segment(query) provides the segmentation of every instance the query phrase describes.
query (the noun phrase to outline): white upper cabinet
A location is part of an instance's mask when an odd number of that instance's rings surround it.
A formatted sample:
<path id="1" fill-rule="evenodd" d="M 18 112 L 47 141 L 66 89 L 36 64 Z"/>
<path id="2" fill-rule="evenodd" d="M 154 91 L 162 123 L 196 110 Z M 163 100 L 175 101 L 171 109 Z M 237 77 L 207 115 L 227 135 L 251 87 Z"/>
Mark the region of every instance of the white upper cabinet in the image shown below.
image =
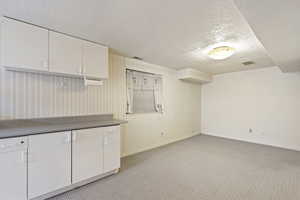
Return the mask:
<path id="1" fill-rule="evenodd" d="M 59 132 L 57 133 L 29 136 L 28 157 L 28 198 L 31 199 L 62 188 L 67 186 L 71 184 L 71 132 Z"/>
<path id="2" fill-rule="evenodd" d="M 1 36 L 2 66 L 31 70 L 48 71 L 48 30 L 35 26 L 24 23 L 14 20 L 6 18 L 2 18 Z"/>
<path id="3" fill-rule="evenodd" d="M 92 79 L 107 79 L 109 75 L 108 56 L 108 48 L 99 44 L 93 43 L 64 34 L 52 31 L 15 20 L 4 17 L 3 16 L 1 24 L 1 59 L 2 65 L 10 69 L 18 71 L 37 71 L 49 73 L 53 72 L 54 73 L 69 76 L 85 76 Z"/>
<path id="4" fill-rule="evenodd" d="M 109 75 L 108 70 L 108 48 L 94 43 L 88 42 L 84 42 L 83 45 L 83 73 L 88 77 L 100 79 L 104 79 L 108 78 Z"/>
<path id="5" fill-rule="evenodd" d="M 49 38 L 49 66 L 50 72 L 63 73 L 63 74 L 76 75 L 81 75 L 82 73 L 82 40 L 68 36 L 63 34 L 50 31 Z"/>

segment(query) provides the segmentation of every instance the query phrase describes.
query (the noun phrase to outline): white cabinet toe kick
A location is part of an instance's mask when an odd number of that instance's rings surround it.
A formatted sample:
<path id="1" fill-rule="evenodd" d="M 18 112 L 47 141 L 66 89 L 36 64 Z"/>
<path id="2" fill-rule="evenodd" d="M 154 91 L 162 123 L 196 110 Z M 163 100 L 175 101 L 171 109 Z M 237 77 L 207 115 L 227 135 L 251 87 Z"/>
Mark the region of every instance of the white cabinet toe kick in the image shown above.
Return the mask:
<path id="1" fill-rule="evenodd" d="M 43 195 L 30 199 L 31 200 L 44 200 L 58 195 L 63 193 L 77 188 L 99 180 L 108 176 L 110 176 L 118 173 L 119 171 L 119 169 L 116 169 L 109 172 L 93 177 L 86 180 L 81 181 L 70 185 L 59 189 Z"/>
<path id="2" fill-rule="evenodd" d="M 0 196 L 10 200 L 43 200 L 81 186 L 95 181 L 104 177 L 118 173 L 120 168 L 120 126 L 111 126 L 107 127 L 103 127 L 52 133 L 5 139 L 0 139 L 0 173 L 1 177 L 6 177 L 0 179 L 0 188 L 1 186 Z"/>

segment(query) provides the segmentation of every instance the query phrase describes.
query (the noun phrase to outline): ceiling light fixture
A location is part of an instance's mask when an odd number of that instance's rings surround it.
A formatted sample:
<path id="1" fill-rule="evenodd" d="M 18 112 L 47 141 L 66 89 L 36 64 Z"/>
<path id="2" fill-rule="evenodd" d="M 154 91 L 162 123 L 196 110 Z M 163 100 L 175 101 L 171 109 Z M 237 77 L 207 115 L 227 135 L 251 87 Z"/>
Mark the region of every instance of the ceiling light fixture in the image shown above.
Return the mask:
<path id="1" fill-rule="evenodd" d="M 222 60 L 227 58 L 231 56 L 235 53 L 235 48 L 229 46 L 225 46 L 221 45 L 222 46 L 215 46 L 214 44 L 214 46 L 208 49 L 208 51 L 207 55 L 211 58 L 217 60 Z"/>

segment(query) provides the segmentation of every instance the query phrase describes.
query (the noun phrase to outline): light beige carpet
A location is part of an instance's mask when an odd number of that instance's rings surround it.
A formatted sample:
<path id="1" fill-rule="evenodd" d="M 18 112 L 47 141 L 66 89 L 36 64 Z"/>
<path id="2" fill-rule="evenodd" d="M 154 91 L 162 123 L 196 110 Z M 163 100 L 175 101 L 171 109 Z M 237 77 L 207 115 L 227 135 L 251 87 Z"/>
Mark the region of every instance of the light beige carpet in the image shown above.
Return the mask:
<path id="1" fill-rule="evenodd" d="M 176 143 L 160 148 L 125 158 L 122 161 L 122 169 L 120 173 L 56 197 L 50 200 L 300 200 L 300 152 L 286 150 L 270 147 L 201 135 Z"/>

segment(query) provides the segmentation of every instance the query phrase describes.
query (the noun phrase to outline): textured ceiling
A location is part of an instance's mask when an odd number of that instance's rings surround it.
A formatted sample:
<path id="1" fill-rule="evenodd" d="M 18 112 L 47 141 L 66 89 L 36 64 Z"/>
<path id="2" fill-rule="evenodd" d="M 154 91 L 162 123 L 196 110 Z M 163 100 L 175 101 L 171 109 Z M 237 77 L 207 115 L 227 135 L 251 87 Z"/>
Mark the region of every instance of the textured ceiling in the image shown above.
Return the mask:
<path id="1" fill-rule="evenodd" d="M 215 74 L 269 66 L 274 65 L 264 48 L 255 36 L 248 24 L 235 6 L 232 0 L 191 0 L 187 1 L 177 0 L 83 0 L 0 0 L 0 14 L 19 19 L 98 42 L 107 45 L 116 51 L 130 57 L 135 56 L 142 57 L 144 61 L 178 69 L 190 67 Z M 208 58 L 202 51 L 208 46 L 218 42 L 229 42 L 237 51 L 235 55 L 228 59 L 221 61 L 215 61 Z M 252 60 L 256 65 L 244 66 L 240 63 Z"/>
<path id="2" fill-rule="evenodd" d="M 235 0 L 237 5 L 250 24 L 257 36 L 263 44 L 266 49 L 277 65 L 279 65 L 283 72 L 287 72 L 300 71 L 300 8 L 300 0 L 261 0 L 258 2 L 246 0 Z"/>

